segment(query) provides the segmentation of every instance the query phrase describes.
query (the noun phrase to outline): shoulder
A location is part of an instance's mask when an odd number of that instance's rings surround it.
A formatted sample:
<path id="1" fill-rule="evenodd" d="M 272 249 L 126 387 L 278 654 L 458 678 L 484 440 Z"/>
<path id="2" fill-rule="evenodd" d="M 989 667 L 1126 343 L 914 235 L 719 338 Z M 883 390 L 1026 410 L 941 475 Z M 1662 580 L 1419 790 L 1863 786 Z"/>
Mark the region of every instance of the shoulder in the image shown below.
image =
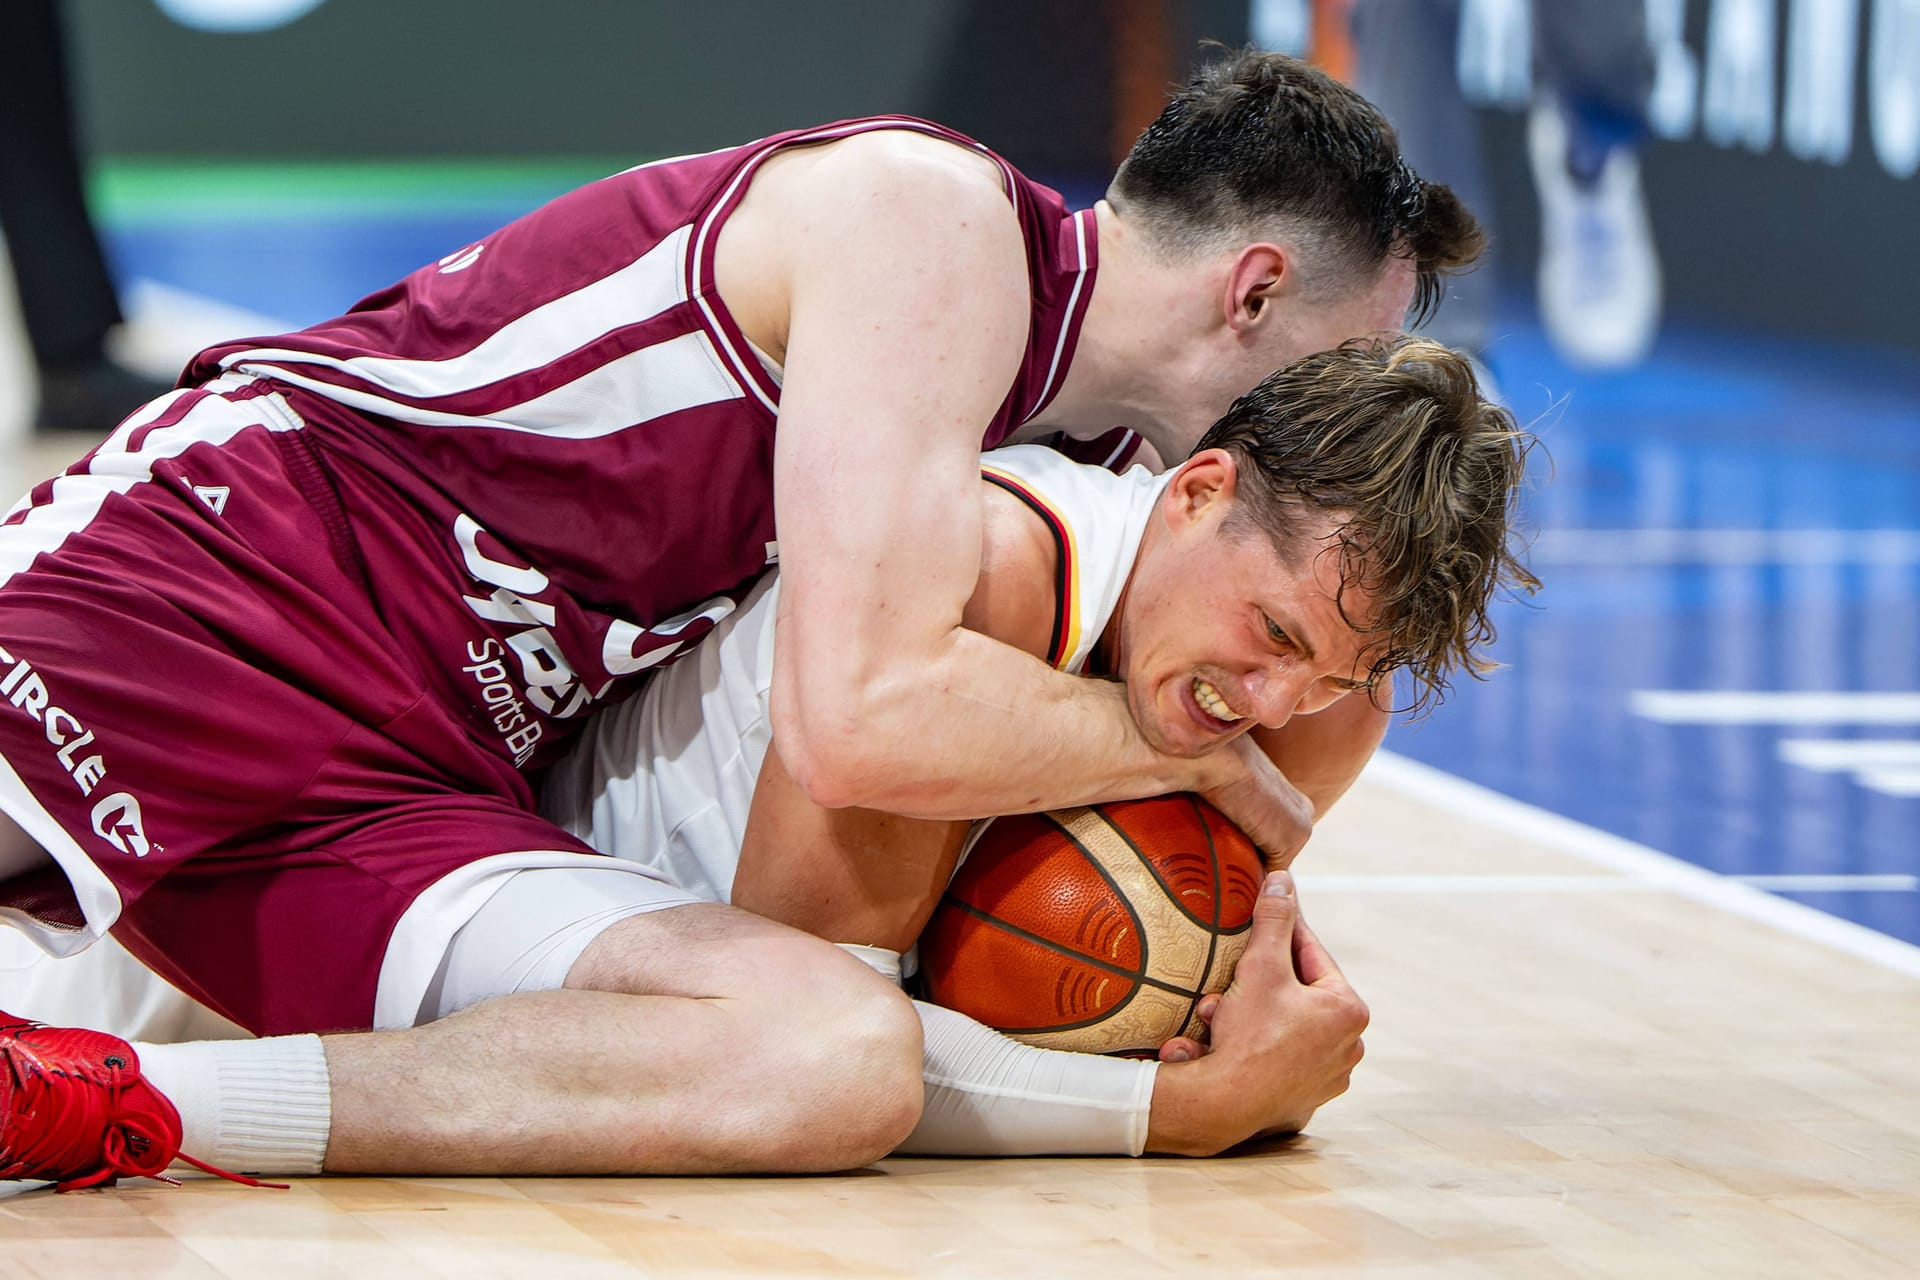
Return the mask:
<path id="1" fill-rule="evenodd" d="M 992 369 L 998 397 L 1023 351 L 1031 308 L 1027 247 L 1018 212 L 1004 189 L 998 162 L 986 154 L 944 139 L 902 129 L 880 129 L 827 143 L 795 147 L 771 157 L 754 177 L 742 202 L 729 218 L 714 256 L 719 292 L 762 348 L 782 354 L 793 326 L 814 322 L 843 346 L 855 330 L 886 331 L 897 341 L 920 341 L 919 329 L 975 369 Z"/>
<path id="2" fill-rule="evenodd" d="M 1026 443 L 994 449 L 981 457 L 982 474 L 1019 497 L 1045 525 L 1065 525 L 1063 532 L 1100 523 L 1100 517 L 1123 510 L 1134 490 L 1152 479 L 1136 461 L 1133 434 L 1127 431 L 1123 440 L 1115 432 L 1094 441 L 1061 440 L 1053 444 Z"/>
<path id="3" fill-rule="evenodd" d="M 870 235 L 895 229 L 921 235 L 938 234 L 944 243 L 974 241 L 984 246 L 1019 247 L 1023 241 L 1017 210 L 1009 197 L 1001 165 L 989 154 L 947 139 L 906 129 L 877 129 L 827 143 L 797 147 L 772 158 L 754 180 L 749 198 L 796 236 Z"/>
<path id="4" fill-rule="evenodd" d="M 982 457 L 984 519 L 981 575 L 964 624 L 1041 658 L 1073 663 L 1092 633 L 1099 631 L 1127 577 L 1143 520 L 1163 482 L 1138 466 L 1119 474 L 1101 467 L 1076 462 L 1047 447 L 1023 445 L 997 449 Z"/>
<path id="5" fill-rule="evenodd" d="M 838 187 L 843 198 L 851 193 L 841 184 L 918 199 L 954 199 L 1012 210 L 1001 165 L 988 153 L 954 140 L 915 130 L 885 128 L 868 131 L 822 145 L 795 149 L 784 160 L 794 170 L 809 164 L 819 180 L 812 184 L 816 192 L 831 193 Z"/>

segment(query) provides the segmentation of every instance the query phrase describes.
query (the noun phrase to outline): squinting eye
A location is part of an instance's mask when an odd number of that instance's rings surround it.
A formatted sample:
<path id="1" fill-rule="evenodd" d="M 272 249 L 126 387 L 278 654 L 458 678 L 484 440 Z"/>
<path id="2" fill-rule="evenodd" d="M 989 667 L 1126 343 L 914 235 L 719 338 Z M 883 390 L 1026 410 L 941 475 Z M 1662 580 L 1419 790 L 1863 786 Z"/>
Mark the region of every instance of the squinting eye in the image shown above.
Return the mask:
<path id="1" fill-rule="evenodd" d="M 1286 645 L 1291 645 L 1290 637 L 1270 618 L 1263 615 L 1269 636 L 1278 643 Z"/>

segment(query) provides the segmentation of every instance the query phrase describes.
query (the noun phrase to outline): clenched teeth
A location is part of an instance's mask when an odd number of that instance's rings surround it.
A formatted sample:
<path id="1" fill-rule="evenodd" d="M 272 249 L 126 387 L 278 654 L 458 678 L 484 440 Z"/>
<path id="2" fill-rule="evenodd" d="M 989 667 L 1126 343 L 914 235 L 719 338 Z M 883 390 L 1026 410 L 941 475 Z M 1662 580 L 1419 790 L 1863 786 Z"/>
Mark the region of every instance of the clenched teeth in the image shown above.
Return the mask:
<path id="1" fill-rule="evenodd" d="M 1197 704 L 1208 714 L 1224 722 L 1236 722 L 1244 718 L 1234 713 L 1214 686 L 1202 678 L 1196 676 L 1192 682 L 1192 691 Z"/>

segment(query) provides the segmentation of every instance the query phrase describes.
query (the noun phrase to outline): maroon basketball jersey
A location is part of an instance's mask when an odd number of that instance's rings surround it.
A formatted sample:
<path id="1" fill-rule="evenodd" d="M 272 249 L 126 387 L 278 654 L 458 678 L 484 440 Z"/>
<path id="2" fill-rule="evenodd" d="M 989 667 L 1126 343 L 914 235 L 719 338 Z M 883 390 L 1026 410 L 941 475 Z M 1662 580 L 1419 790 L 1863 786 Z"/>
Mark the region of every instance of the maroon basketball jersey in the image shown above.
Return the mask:
<path id="1" fill-rule="evenodd" d="M 281 383 L 338 485 L 363 539 L 385 499 L 429 514 L 444 546 L 457 548 L 468 577 L 467 604 L 485 621 L 525 625 L 516 646 L 533 704 L 551 718 L 578 717 L 620 677 L 672 659 L 698 639 L 774 557 L 773 432 L 780 391 L 716 293 L 712 254 L 721 229 L 759 165 L 779 150 L 887 128 L 921 132 L 977 150 L 999 163 L 1028 246 L 1033 312 L 1026 358 L 981 443 L 990 448 L 1046 406 L 1064 379 L 1092 290 L 1097 251 L 1093 213 L 1070 214 L 1058 194 L 1029 180 L 977 143 L 940 126 L 907 117 L 873 117 L 777 135 L 739 148 L 645 164 L 576 190 L 364 300 L 346 315 L 288 336 L 232 342 L 201 353 L 187 372 L 192 381 L 236 371 Z"/>

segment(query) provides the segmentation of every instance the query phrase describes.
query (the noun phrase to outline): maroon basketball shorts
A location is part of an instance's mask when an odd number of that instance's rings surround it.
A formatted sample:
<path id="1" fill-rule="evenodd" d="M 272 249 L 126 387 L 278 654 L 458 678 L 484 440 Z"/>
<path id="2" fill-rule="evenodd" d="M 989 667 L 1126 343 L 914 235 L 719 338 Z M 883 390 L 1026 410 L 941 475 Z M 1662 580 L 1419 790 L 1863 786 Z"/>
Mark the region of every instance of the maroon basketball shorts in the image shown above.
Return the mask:
<path id="1" fill-rule="evenodd" d="M 58 864 L 0 882 L 0 914 L 56 955 L 77 951 L 109 928 L 138 959 L 247 1030 L 265 1034 L 411 1024 L 446 942 L 514 869 L 609 862 L 535 813 L 527 779 L 445 694 L 446 673 L 430 672 L 394 634 L 395 600 L 416 614 L 406 625 L 429 630 L 441 602 L 458 617 L 460 585 L 432 564 L 376 601 L 363 580 L 301 421 L 268 384 L 226 377 L 204 389 L 172 393 L 135 414 L 86 460 L 36 490 L 0 524 L 0 805 Z"/>

